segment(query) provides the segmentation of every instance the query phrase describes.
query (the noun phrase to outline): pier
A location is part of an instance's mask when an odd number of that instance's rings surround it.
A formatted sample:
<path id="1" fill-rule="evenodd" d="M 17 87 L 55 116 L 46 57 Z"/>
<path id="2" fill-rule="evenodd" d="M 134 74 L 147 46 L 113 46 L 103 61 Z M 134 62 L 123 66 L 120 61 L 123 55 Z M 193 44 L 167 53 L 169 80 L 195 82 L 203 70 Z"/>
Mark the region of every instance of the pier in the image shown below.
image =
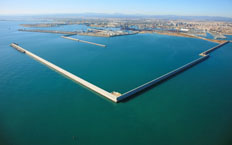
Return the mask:
<path id="1" fill-rule="evenodd" d="M 91 90 L 109 99 L 114 102 L 117 102 L 117 98 L 118 96 L 113 94 L 117 94 L 117 92 L 110 93 L 92 84 L 77 76 L 63 69 L 40 57 L 24 49 L 17 44 L 15 43 L 13 43 L 9 45 L 14 48 L 20 52 L 24 53 L 28 55 L 38 61 L 53 69 L 67 77 L 79 84 L 80 84 L 85 87 L 86 87 Z"/>
<path id="2" fill-rule="evenodd" d="M 70 37 L 65 36 L 61 36 L 62 38 L 76 41 L 84 43 L 86 43 L 98 46 L 105 47 L 107 46 L 105 45 L 96 43 L 82 40 Z"/>

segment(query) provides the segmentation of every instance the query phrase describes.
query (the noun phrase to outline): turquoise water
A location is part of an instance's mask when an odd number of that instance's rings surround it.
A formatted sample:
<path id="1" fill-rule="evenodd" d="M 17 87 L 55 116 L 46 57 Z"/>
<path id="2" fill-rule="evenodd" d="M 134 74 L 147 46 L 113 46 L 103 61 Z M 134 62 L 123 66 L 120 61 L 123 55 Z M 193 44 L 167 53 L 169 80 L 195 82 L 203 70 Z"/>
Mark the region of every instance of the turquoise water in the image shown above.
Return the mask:
<path id="1" fill-rule="evenodd" d="M 82 36 L 72 36 L 80 39 L 108 45 L 105 48 L 63 39 L 57 34 L 22 32 L 17 31 L 18 25 L 25 22 L 9 21 L 0 21 L 0 28 L 0 144 L 7 145 L 82 145 L 119 145 L 139 145 L 143 144 L 150 145 L 223 145 L 232 145 L 232 117 L 231 113 L 232 107 L 232 43 L 228 44 L 213 52 L 209 59 L 171 79 L 125 102 L 116 104 L 82 87 L 36 61 L 10 47 L 9 44 L 13 42 L 19 43 L 22 47 L 75 74 L 108 91 L 117 91 L 123 93 L 133 88 L 198 58 L 199 53 L 218 44 L 198 39 L 169 36 L 154 34 L 142 34 L 109 38 Z M 77 29 L 72 25 L 53 28 L 64 30 Z"/>
<path id="2" fill-rule="evenodd" d="M 232 35 L 224 35 L 228 38 L 225 38 L 228 40 L 232 40 Z"/>
<path id="3" fill-rule="evenodd" d="M 210 39 L 214 39 L 214 36 L 209 33 L 206 33 L 206 34 L 205 38 Z"/>

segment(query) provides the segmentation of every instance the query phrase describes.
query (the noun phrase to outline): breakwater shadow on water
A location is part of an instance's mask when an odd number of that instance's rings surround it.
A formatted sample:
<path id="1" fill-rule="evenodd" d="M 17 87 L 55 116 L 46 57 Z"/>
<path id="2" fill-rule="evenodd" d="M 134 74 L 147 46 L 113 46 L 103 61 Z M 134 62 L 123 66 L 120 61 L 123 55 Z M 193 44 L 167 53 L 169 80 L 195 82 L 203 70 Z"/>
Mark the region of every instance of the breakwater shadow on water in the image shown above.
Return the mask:
<path id="1" fill-rule="evenodd" d="M 161 81 L 158 83 L 148 87 L 143 90 L 132 95 L 131 96 L 124 99 L 119 102 L 122 103 L 126 103 L 131 100 L 132 100 L 141 95 L 149 91 L 152 91 L 150 90 L 161 84 L 166 82 L 168 80 L 173 78 L 168 78 L 165 80 Z"/>

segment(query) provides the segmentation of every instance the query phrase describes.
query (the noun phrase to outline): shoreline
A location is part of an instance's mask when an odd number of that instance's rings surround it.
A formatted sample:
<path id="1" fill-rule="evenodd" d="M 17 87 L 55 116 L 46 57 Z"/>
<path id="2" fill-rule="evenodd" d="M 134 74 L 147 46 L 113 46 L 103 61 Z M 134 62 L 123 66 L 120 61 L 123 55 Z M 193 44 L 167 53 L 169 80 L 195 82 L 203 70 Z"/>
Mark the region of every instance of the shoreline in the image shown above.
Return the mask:
<path id="1" fill-rule="evenodd" d="M 49 33 L 67 34 L 76 35 L 90 36 L 97 37 L 115 37 L 119 36 L 132 35 L 140 33 L 141 34 L 156 33 L 161 35 L 165 35 L 181 37 L 194 38 L 200 39 L 216 43 L 223 43 L 227 41 L 228 40 L 221 40 L 209 39 L 202 37 L 194 35 L 184 33 L 176 32 L 171 32 L 165 31 L 167 32 L 155 31 L 143 31 L 137 32 L 137 31 L 131 34 L 124 34 L 108 35 L 96 33 L 80 33 L 73 31 L 63 31 L 49 30 L 33 29 L 18 29 L 18 31 L 34 32 Z"/>
<path id="2" fill-rule="evenodd" d="M 156 33 L 162 35 L 176 36 L 179 37 L 194 38 L 200 39 L 216 43 L 223 43 L 227 41 L 228 40 L 220 40 L 210 39 L 198 36 L 188 34 L 176 32 L 167 32 L 153 31 L 140 31 L 142 32 L 138 32 L 142 34 L 151 33 Z"/>

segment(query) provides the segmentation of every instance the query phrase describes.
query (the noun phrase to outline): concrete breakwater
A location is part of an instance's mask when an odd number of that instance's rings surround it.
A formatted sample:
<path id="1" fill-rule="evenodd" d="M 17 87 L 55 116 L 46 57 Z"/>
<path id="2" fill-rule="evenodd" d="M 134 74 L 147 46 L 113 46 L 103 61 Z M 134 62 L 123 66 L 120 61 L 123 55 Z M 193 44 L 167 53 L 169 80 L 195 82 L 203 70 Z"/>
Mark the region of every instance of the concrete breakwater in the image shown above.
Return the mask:
<path id="1" fill-rule="evenodd" d="M 46 33 L 50 33 L 63 34 L 69 34 L 76 35 L 77 33 L 77 32 L 63 31 L 48 30 L 46 30 L 34 29 L 28 30 L 30 29 L 18 29 L 18 31 L 32 32 L 37 32 Z"/>
<path id="2" fill-rule="evenodd" d="M 225 42 L 216 46 L 205 51 L 200 54 L 201 55 L 206 55 L 218 48 L 222 47 L 223 46 L 228 43 L 230 42 L 228 41 Z"/>
<path id="3" fill-rule="evenodd" d="M 17 45 L 19 44 L 13 43 L 9 45 L 12 47 L 13 47 L 20 52 L 25 53 L 27 52 L 22 48 L 19 46 Z"/>
<path id="4" fill-rule="evenodd" d="M 82 86 L 86 87 L 91 90 L 109 99 L 114 102 L 117 102 L 117 96 L 112 94 L 96 86 L 73 74 L 59 67 L 54 64 L 53 64 L 42 58 L 24 49 L 17 44 L 15 43 L 11 43 L 10 46 L 21 52 L 22 52 L 28 55 L 38 61 L 53 69 L 67 77 L 76 82 L 79 84 L 84 85 Z M 114 91 L 113 93 L 115 93 Z"/>
<path id="5" fill-rule="evenodd" d="M 172 77 L 185 70 L 192 67 L 193 66 L 203 61 L 209 57 L 209 55 L 205 55 L 207 56 L 203 56 L 198 59 L 195 60 L 179 68 L 172 71 L 157 78 L 138 87 L 127 92 L 123 94 L 119 97 L 117 98 L 119 102 L 120 101 L 127 98 L 140 92 L 150 87 L 160 83 L 161 82 L 167 80 L 167 79 Z"/>
<path id="6" fill-rule="evenodd" d="M 203 61 L 207 59 L 209 56 L 208 54 L 214 50 L 221 47 L 226 44 L 230 42 L 228 41 L 225 42 L 207 50 L 202 53 L 199 54 L 201 57 L 181 67 L 170 72 L 155 79 L 140 86 L 127 92 L 123 94 L 116 99 L 119 101 L 121 101 L 127 98 L 145 90 L 152 86 L 159 84 L 159 83 L 164 81 L 186 70 Z"/>
<path id="7" fill-rule="evenodd" d="M 230 42 L 228 41 L 219 45 L 209 49 L 199 54 L 201 57 L 195 60 L 176 69 L 157 78 L 144 84 L 121 95 L 121 94 L 117 92 L 113 92 L 111 93 L 104 90 L 84 80 L 65 70 L 53 64 L 34 54 L 24 49 L 17 44 L 16 43 L 12 43 L 10 46 L 14 47 L 17 50 L 28 55 L 42 63 L 51 68 L 62 74 L 76 82 L 105 97 L 116 103 L 121 101 L 147 89 L 164 81 L 184 71 L 209 58 L 209 53 L 216 49 L 221 47 L 226 44 Z M 67 38 L 70 39 L 71 37 Z"/>
<path id="8" fill-rule="evenodd" d="M 92 44 L 93 45 L 104 47 L 106 47 L 106 45 L 96 43 L 82 40 L 73 38 L 72 37 L 62 36 L 61 35 L 62 38 L 76 41 L 84 43 Z"/>

